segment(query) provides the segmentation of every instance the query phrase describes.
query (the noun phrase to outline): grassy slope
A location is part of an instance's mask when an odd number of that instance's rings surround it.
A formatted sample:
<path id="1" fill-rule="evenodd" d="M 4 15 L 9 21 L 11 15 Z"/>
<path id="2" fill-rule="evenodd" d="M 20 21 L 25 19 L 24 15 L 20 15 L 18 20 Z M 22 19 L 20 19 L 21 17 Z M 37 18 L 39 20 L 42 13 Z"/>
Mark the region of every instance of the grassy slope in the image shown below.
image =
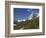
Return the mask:
<path id="1" fill-rule="evenodd" d="M 14 29 L 19 29 L 23 27 L 25 28 L 23 29 L 38 29 L 39 27 L 39 17 L 34 19 L 33 19 L 25 21 L 26 22 L 16 22 L 16 26 L 17 25 Z"/>

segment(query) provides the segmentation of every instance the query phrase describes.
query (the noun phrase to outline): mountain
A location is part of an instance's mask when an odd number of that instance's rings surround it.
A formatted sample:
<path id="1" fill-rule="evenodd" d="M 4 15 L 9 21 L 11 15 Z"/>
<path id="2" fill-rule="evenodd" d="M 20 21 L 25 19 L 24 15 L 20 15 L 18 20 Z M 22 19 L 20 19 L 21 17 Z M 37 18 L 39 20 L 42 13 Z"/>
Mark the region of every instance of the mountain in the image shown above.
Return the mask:
<path id="1" fill-rule="evenodd" d="M 17 25 L 13 28 L 15 29 L 23 29 L 21 28 L 26 29 L 38 29 L 39 27 L 39 14 L 37 13 L 33 13 L 31 14 L 25 19 L 18 20 L 15 22 L 14 20 L 14 24 L 15 24 Z"/>
<path id="2" fill-rule="evenodd" d="M 38 17 L 34 19 L 33 19 L 20 22 L 16 22 L 16 27 L 15 25 L 14 29 L 23 29 L 21 28 L 26 29 L 39 29 L 39 17 Z"/>

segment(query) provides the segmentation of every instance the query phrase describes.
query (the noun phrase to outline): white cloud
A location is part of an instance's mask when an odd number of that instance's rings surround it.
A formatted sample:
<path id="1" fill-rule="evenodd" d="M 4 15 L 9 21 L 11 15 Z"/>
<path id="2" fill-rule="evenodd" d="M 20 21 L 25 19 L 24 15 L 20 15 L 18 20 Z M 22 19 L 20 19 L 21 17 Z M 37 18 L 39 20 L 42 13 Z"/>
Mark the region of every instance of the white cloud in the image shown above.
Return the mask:
<path id="1" fill-rule="evenodd" d="M 23 19 L 23 21 L 26 21 L 26 19 Z"/>
<path id="2" fill-rule="evenodd" d="M 33 16 L 33 13 L 28 16 L 28 20 L 31 20 Z"/>
<path id="3" fill-rule="evenodd" d="M 26 19 L 20 19 L 22 20 L 18 20 L 18 22 L 26 21 Z"/>
<path id="4" fill-rule="evenodd" d="M 18 20 L 18 22 L 21 22 L 21 20 Z"/>

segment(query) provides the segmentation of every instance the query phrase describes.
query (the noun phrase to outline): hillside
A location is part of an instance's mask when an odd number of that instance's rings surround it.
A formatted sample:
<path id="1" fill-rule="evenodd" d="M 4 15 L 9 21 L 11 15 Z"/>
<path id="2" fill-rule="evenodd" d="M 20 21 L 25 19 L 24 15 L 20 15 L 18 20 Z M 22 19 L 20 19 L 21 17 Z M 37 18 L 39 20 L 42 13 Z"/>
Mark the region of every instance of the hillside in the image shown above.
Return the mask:
<path id="1" fill-rule="evenodd" d="M 19 22 L 17 22 L 17 21 L 13 23 L 17 25 L 13 27 L 15 28 L 13 29 L 21 29 L 19 28 L 28 29 L 38 29 L 39 27 L 39 17 L 35 18 L 30 19 L 32 20 L 27 20 L 24 22 L 25 21 Z"/>

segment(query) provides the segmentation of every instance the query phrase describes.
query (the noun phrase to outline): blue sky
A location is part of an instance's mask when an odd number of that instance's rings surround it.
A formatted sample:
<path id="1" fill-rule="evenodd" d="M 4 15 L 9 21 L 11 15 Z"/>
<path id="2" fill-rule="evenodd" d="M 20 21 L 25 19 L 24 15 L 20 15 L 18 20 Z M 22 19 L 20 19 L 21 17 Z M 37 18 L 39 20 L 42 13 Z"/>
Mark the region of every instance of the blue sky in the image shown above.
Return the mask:
<path id="1" fill-rule="evenodd" d="M 32 10 L 33 12 L 34 13 L 39 13 L 39 9 L 35 9 L 23 8 L 14 8 L 14 21 L 17 20 L 26 19 L 31 13 L 32 15 Z"/>

